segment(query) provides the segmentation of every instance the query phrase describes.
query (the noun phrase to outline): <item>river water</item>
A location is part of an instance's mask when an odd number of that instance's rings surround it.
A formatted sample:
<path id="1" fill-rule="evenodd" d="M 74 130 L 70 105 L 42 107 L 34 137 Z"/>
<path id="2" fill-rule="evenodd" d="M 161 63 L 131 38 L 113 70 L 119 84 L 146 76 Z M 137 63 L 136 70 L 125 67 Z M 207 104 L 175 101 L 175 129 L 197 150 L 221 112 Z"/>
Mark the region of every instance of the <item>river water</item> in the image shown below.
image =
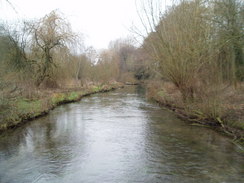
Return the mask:
<path id="1" fill-rule="evenodd" d="M 176 118 L 172 112 L 146 100 L 141 87 L 128 87 L 111 92 L 94 95 L 84 98 L 79 102 L 61 106 L 52 111 L 49 115 L 30 122 L 16 129 L 7 131 L 0 135 L 0 183 L 135 183 L 155 183 L 159 182 L 168 183 L 239 183 L 244 182 L 244 156 L 239 152 L 239 148 L 227 138 L 209 129 L 190 125 Z"/>

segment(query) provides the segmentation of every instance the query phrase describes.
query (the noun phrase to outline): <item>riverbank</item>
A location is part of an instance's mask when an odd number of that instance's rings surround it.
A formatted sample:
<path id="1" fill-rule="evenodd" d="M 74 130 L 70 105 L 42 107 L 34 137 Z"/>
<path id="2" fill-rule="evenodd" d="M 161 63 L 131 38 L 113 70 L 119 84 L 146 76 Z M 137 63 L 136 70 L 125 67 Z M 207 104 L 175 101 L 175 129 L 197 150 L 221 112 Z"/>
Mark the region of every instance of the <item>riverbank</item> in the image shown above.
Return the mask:
<path id="1" fill-rule="evenodd" d="M 29 122 L 14 130 L 8 130 L 0 135 L 0 175 L 1 183 L 48 182 L 52 183 L 95 182 L 119 182 L 144 182 L 148 183 L 161 182 L 197 183 L 218 182 L 239 183 L 243 182 L 244 161 L 242 153 L 239 153 L 238 148 L 225 137 L 211 130 L 189 126 L 175 116 L 171 111 L 163 110 L 160 106 L 145 99 L 143 88 L 131 86 L 126 87 L 104 94 L 92 95 L 78 102 L 57 107 L 46 116 Z"/>
<path id="2" fill-rule="evenodd" d="M 153 82 L 149 81 L 151 82 L 146 83 L 147 91 L 147 97 L 152 99 L 157 102 L 161 105 L 168 108 L 173 111 L 180 118 L 191 123 L 193 125 L 201 126 L 211 128 L 233 138 L 233 141 L 239 143 L 244 144 L 244 94 L 244 87 L 242 86 L 235 90 L 235 91 L 230 88 L 226 88 L 224 92 L 220 95 L 218 99 L 214 98 L 209 98 L 212 97 L 207 95 L 208 99 L 201 101 L 187 102 L 183 102 L 182 97 L 180 92 L 172 83 L 168 82 Z"/>
<path id="3" fill-rule="evenodd" d="M 7 129 L 12 128 L 19 126 L 25 122 L 26 122 L 39 117 L 45 115 L 49 113 L 49 111 L 62 104 L 78 101 L 82 98 L 89 95 L 101 92 L 107 92 L 119 88 L 123 87 L 123 84 L 115 82 L 114 83 L 103 85 L 92 85 L 85 88 L 52 89 L 46 89 L 38 90 L 38 95 L 34 97 L 27 97 L 23 95 L 14 98 L 9 100 L 8 103 L 9 107 L 6 108 L 5 111 L 0 111 L 6 116 L 1 116 L 0 123 L 0 131 L 3 131 Z"/>

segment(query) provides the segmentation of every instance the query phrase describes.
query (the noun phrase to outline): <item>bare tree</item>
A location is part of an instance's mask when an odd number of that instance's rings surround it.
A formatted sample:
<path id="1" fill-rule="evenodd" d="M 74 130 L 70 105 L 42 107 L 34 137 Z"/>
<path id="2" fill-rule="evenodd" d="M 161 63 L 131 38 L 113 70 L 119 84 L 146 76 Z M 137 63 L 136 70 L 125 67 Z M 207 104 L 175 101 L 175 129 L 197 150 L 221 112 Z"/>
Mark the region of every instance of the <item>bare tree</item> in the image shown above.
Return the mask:
<path id="1" fill-rule="evenodd" d="M 134 58 L 136 50 L 136 48 L 133 44 L 132 40 L 128 38 L 126 39 L 119 39 L 111 42 L 109 46 L 110 50 L 114 53 L 114 59 L 117 60 L 119 68 L 119 77 L 121 77 L 123 73 L 125 73 L 129 71 L 133 71 L 134 63 Z"/>
<path id="2" fill-rule="evenodd" d="M 213 13 L 211 21 L 212 21 L 215 27 L 216 31 L 215 38 L 219 48 L 220 52 L 219 63 L 223 70 L 222 72 L 225 80 L 229 80 L 233 83 L 235 83 L 239 80 L 244 80 L 244 55 L 243 51 L 244 45 L 244 5 L 243 1 L 239 0 L 213 0 Z"/>
<path id="3" fill-rule="evenodd" d="M 55 65 L 53 58 L 54 50 L 59 48 L 66 47 L 67 47 L 70 42 L 74 40 L 74 35 L 72 31 L 69 23 L 63 18 L 61 16 L 57 11 L 52 11 L 51 13 L 47 15 L 43 18 L 36 22 L 30 25 L 29 27 L 32 33 L 32 50 L 35 55 L 36 58 L 39 58 L 38 63 L 37 78 L 36 85 L 39 86 L 46 78 L 50 78 L 52 73 L 52 69 L 56 66 Z"/>
<path id="4" fill-rule="evenodd" d="M 156 25 L 156 20 L 149 25 L 155 26 L 151 28 L 152 31 L 144 42 L 144 46 L 153 57 L 161 75 L 175 84 L 181 92 L 184 100 L 193 99 L 196 91 L 196 86 L 199 77 L 198 76 L 200 72 L 212 59 L 214 52 L 208 52 L 211 50 L 211 46 L 209 36 L 211 32 L 211 25 L 206 20 L 207 12 L 208 10 L 201 1 L 181 1 L 181 3 L 174 5 L 161 16 L 160 21 Z M 150 16 L 153 21 L 154 19 L 154 14 L 150 11 L 147 16 Z M 152 10 L 154 8 L 148 8 Z"/>

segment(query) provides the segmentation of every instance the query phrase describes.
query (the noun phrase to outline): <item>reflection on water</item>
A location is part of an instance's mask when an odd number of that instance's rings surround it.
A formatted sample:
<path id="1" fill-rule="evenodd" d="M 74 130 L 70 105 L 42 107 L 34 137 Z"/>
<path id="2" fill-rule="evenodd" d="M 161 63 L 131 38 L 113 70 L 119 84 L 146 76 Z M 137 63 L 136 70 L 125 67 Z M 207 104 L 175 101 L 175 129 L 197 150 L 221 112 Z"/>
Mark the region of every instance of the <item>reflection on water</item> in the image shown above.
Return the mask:
<path id="1" fill-rule="evenodd" d="M 116 183 L 133 182 L 179 182 L 183 183 L 198 182 L 222 183 L 227 182 L 244 182 L 244 156 L 238 153 L 236 147 L 226 138 L 208 129 L 190 126 L 176 118 L 171 112 L 147 101 L 143 96 L 143 89 L 136 87 L 128 87 L 113 92 L 95 95 L 83 99 L 77 103 L 60 106 L 48 115 L 37 120 L 31 122 L 20 128 L 8 131 L 0 136 L 0 183 L 19 183 L 38 182 L 65 183 L 69 182 L 76 183 L 83 182 L 87 183 L 106 182 Z"/>

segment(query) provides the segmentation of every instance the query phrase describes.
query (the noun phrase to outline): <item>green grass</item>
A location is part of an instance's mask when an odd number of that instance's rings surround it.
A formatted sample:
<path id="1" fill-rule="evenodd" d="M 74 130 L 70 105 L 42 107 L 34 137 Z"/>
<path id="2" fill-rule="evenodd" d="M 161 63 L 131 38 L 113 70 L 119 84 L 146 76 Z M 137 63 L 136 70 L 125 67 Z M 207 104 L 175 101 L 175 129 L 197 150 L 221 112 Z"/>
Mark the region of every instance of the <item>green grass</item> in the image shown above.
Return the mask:
<path id="1" fill-rule="evenodd" d="M 92 89 L 93 92 L 97 92 L 101 90 L 102 90 L 102 86 L 94 86 Z"/>
<path id="2" fill-rule="evenodd" d="M 67 99 L 67 100 L 72 101 L 78 100 L 80 98 L 81 94 L 78 93 L 80 92 L 72 92 L 68 94 Z"/>
<path id="3" fill-rule="evenodd" d="M 11 106 L 12 107 L 5 111 L 4 111 L 6 115 L 5 116 L 0 125 L 0 129 L 5 129 L 9 127 L 17 124 L 23 120 L 26 119 L 34 117 L 40 115 L 43 111 L 42 105 L 42 101 L 40 100 L 29 100 L 25 98 L 19 97 L 19 98 L 15 100 L 10 102 Z"/>
<path id="4" fill-rule="evenodd" d="M 157 94 L 158 96 L 164 98 L 166 95 L 165 91 L 161 90 L 162 91 L 158 91 Z"/>
<path id="5" fill-rule="evenodd" d="M 58 93 L 54 94 L 51 98 L 51 103 L 54 105 L 56 105 L 64 101 L 66 97 L 67 96 L 63 93 Z"/>
<path id="6" fill-rule="evenodd" d="M 20 96 L 20 97 L 11 101 L 8 100 L 10 107 L 1 111 L 1 113 L 5 115 L 0 118 L 0 130 L 6 129 L 12 126 L 15 126 L 21 122 L 21 121 L 33 118 L 42 115 L 42 114 L 47 112 L 53 108 L 54 107 L 62 103 L 75 101 L 79 99 L 83 96 L 89 94 L 99 92 L 104 90 L 104 88 L 108 90 L 114 88 L 111 86 L 104 86 L 100 85 L 102 86 L 95 86 L 89 89 L 87 89 L 80 91 L 74 91 L 66 93 L 55 93 L 51 94 L 47 97 L 34 100 L 31 100 Z"/>
<path id="7" fill-rule="evenodd" d="M 31 112 L 40 111 L 42 108 L 42 104 L 41 100 L 27 100 L 23 98 L 21 98 L 17 100 L 16 105 L 17 108 L 19 112 L 23 113 L 27 113 Z"/>

